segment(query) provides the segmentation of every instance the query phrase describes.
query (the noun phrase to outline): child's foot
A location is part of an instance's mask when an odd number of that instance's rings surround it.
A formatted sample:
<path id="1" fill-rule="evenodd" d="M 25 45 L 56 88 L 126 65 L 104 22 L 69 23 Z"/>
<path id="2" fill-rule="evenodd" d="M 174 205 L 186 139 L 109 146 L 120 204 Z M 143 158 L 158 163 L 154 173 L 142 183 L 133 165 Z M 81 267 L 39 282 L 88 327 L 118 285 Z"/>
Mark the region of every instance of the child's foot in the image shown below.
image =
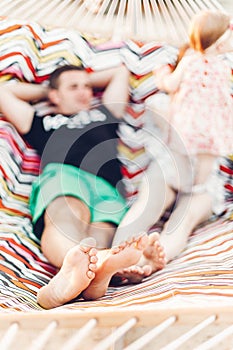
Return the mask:
<path id="1" fill-rule="evenodd" d="M 141 282 L 144 278 L 149 276 L 156 271 L 162 269 L 166 263 L 164 250 L 159 241 L 159 233 L 154 232 L 149 235 L 148 244 L 144 251 L 142 256 L 138 264 L 122 270 L 117 273 L 116 276 L 126 279 L 128 283 L 137 283 Z"/>
<path id="2" fill-rule="evenodd" d="M 109 249 L 110 250 L 101 251 L 98 253 L 98 257 L 99 265 L 96 271 L 96 275 L 94 279 L 84 292 L 83 291 L 82 295 L 84 299 L 91 300 L 99 298 L 105 295 L 111 279 L 114 274 L 118 271 L 136 264 L 141 257 L 143 252 L 148 244 L 148 237 L 145 233 L 143 235 L 125 242 L 120 245 L 120 246 Z"/>
<path id="3" fill-rule="evenodd" d="M 154 232 L 149 235 L 149 241 L 148 245 L 144 251 L 143 254 L 141 261 L 139 262 L 140 266 L 144 267 L 149 266 L 151 267 L 151 273 L 153 273 L 158 270 L 163 269 L 166 264 L 166 260 L 164 250 L 160 242 L 160 237 L 159 233 L 155 232 Z"/>
<path id="4" fill-rule="evenodd" d="M 93 247 L 84 243 L 80 242 L 80 244 L 70 249 L 65 257 L 63 264 L 61 268 L 57 274 L 52 278 L 48 285 L 44 286 L 38 291 L 37 300 L 40 305 L 45 308 L 48 309 L 62 305 L 78 296 L 84 289 L 86 289 L 95 276 L 95 272 L 97 268 L 97 250 Z"/>

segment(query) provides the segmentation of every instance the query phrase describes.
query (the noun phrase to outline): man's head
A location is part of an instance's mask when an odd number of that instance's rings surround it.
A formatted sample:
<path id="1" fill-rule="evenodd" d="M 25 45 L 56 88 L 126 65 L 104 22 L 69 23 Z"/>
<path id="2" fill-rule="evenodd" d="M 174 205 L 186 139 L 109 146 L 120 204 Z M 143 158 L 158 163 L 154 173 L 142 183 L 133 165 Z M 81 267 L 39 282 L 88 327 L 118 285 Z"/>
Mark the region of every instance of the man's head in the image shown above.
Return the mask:
<path id="1" fill-rule="evenodd" d="M 72 114 L 77 113 L 82 110 L 88 110 L 91 106 L 91 102 L 93 95 L 93 93 L 88 74 L 83 67 L 71 65 L 65 65 L 58 68 L 52 73 L 50 77 L 49 90 L 49 98 L 53 104 L 57 106 L 58 112 L 69 115 Z"/>

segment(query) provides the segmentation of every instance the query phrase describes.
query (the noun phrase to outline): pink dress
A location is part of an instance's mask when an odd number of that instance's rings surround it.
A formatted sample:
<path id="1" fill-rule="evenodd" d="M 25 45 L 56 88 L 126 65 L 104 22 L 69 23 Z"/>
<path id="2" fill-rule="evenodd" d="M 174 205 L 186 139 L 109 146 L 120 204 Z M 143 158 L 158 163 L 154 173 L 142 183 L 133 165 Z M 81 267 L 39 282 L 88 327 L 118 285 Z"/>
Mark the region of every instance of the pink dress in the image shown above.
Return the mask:
<path id="1" fill-rule="evenodd" d="M 171 123 L 170 146 L 175 149 L 178 143 L 183 144 L 181 153 L 186 152 L 192 155 L 203 153 L 218 155 L 227 155 L 233 152 L 233 100 L 230 89 L 231 79 L 231 69 L 224 60 L 217 56 L 208 56 L 194 53 L 188 57 L 185 57 L 187 65 L 184 71 L 181 84 L 178 90 L 172 99 L 171 116 Z M 174 136 L 179 134 L 179 138 Z M 175 150 L 181 151 L 180 148 Z"/>

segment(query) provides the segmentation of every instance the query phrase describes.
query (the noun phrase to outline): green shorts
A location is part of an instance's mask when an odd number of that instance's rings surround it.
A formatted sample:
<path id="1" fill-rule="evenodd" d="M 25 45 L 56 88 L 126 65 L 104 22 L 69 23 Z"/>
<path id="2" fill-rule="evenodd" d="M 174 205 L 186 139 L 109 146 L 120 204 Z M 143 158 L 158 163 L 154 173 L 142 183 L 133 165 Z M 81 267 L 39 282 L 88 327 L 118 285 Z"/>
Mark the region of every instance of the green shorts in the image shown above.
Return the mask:
<path id="1" fill-rule="evenodd" d="M 83 201 L 89 208 L 91 216 L 91 222 L 111 222 L 118 226 L 128 209 L 125 199 L 121 195 L 118 190 L 105 180 L 92 174 L 75 167 L 71 165 L 55 163 L 51 163 L 46 166 L 41 174 L 33 184 L 30 199 L 30 208 L 32 216 L 32 220 L 34 227 L 39 220 L 43 219 L 44 213 L 49 204 L 58 197 L 63 196 L 70 196 L 75 197 Z M 40 226 L 40 234 L 37 229 L 36 235 L 40 238 L 42 230 Z"/>

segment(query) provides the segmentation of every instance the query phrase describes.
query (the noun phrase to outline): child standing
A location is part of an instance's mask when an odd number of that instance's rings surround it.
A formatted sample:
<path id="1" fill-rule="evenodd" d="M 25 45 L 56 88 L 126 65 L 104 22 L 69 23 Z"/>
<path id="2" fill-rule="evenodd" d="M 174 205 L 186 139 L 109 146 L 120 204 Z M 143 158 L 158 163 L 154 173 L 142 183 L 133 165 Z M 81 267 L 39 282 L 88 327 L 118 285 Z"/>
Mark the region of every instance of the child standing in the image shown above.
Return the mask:
<path id="1" fill-rule="evenodd" d="M 163 267 L 167 261 L 171 260 L 183 250 L 186 245 L 188 238 L 196 226 L 210 217 L 218 203 L 213 198 L 213 191 L 214 165 L 219 156 L 225 156 L 233 151 L 233 100 L 230 92 L 231 70 L 221 55 L 233 49 L 233 32 L 230 27 L 230 17 L 222 12 L 204 11 L 196 15 L 191 22 L 189 34 L 189 48 L 178 64 L 174 71 L 165 68 L 155 72 L 158 87 L 171 95 L 171 104 L 168 118 L 169 126 L 168 138 L 165 145 L 169 147 L 170 164 L 159 161 L 162 156 L 167 157 L 162 153 L 157 155 L 146 173 L 140 190 L 138 199 L 126 215 L 118 229 L 112 244 L 116 244 L 128 233 L 136 233 L 140 230 L 146 230 L 158 221 L 160 217 L 177 197 L 174 209 L 160 236 L 155 234 L 151 234 L 151 241 L 138 266 L 124 271 L 127 278 L 132 281 L 138 280 Z"/>

